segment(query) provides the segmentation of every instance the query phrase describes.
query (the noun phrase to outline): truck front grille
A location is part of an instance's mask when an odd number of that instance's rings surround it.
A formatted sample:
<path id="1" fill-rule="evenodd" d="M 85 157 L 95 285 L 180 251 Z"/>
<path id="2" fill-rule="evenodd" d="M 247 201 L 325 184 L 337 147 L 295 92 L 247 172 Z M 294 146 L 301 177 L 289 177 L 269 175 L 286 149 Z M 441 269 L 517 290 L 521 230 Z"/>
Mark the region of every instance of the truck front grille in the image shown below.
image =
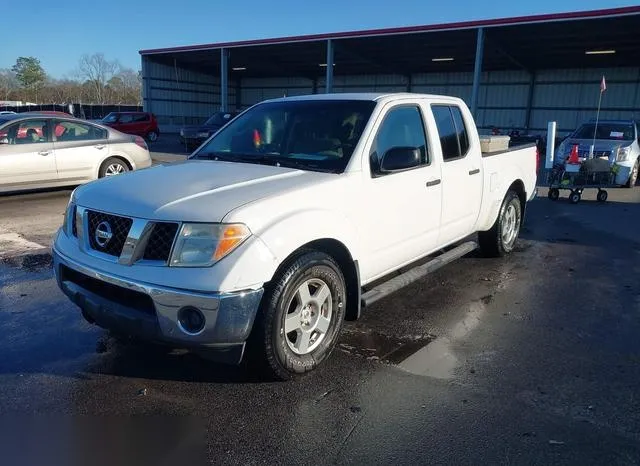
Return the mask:
<path id="1" fill-rule="evenodd" d="M 133 221 L 131 218 L 107 214 L 95 211 L 88 211 L 88 238 L 92 249 L 113 256 L 119 256 L 121 253 Z"/>
<path id="2" fill-rule="evenodd" d="M 138 219 L 86 209 L 81 211 L 81 215 L 86 215 L 86 231 L 82 232 L 85 238 L 85 244 L 89 251 L 94 251 L 111 256 L 115 259 L 120 259 L 128 239 L 130 243 L 128 247 L 134 249 L 127 250 L 124 261 L 131 265 L 127 258 L 136 257 L 134 263 L 139 260 L 154 262 L 158 265 L 166 265 L 169 261 L 173 245 L 180 226 L 180 222 L 167 222 Z M 147 239 L 143 241 L 140 236 L 143 231 L 150 231 Z M 76 223 L 74 222 L 74 236 L 80 237 L 75 229 Z"/>
<path id="3" fill-rule="evenodd" d="M 159 222 L 154 225 L 148 242 L 144 252 L 143 259 L 149 260 L 168 262 L 174 240 L 179 227 L 178 223 Z"/>

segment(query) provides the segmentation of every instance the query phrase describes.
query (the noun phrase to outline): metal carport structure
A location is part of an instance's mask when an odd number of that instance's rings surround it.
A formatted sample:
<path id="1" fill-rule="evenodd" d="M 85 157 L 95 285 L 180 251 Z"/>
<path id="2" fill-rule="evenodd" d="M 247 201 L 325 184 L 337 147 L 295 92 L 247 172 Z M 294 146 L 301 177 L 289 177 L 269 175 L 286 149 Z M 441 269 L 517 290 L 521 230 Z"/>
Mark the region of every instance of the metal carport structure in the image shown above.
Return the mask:
<path id="1" fill-rule="evenodd" d="M 142 58 L 144 107 L 158 116 L 161 125 L 170 130 L 181 124 L 200 121 L 218 109 L 241 109 L 267 98 L 321 92 L 386 91 L 408 91 L 451 94 L 463 98 L 472 110 L 481 128 L 493 126 L 542 131 L 550 119 L 558 120 L 559 131 L 571 130 L 581 121 L 592 116 L 596 104 L 601 76 L 606 75 L 609 90 L 602 107 L 602 118 L 638 118 L 640 110 L 640 34 L 640 6 L 613 9 L 386 29 L 369 30 L 166 48 L 140 51 Z"/>

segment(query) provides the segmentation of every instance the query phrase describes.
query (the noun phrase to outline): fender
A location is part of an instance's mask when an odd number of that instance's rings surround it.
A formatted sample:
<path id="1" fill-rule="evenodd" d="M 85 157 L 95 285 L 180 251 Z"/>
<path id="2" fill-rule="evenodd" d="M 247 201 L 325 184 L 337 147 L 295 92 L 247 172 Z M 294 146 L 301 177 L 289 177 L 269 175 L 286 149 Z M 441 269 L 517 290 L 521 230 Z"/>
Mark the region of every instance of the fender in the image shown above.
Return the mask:
<path id="1" fill-rule="evenodd" d="M 277 218 L 256 233 L 274 255 L 280 264 L 296 251 L 306 244 L 319 239 L 334 239 L 343 244 L 349 251 L 353 259 L 357 260 L 359 256 L 358 235 L 356 228 L 341 212 L 320 208 L 291 211 L 286 216 Z"/>
<path id="2" fill-rule="evenodd" d="M 262 224 L 255 231 L 249 223 L 249 226 L 255 236 L 259 238 L 275 258 L 270 267 L 263 270 L 267 275 L 264 282 L 271 280 L 277 269 L 291 254 L 305 245 L 313 241 L 323 239 L 333 239 L 343 244 L 349 251 L 354 262 L 359 258 L 358 234 L 357 230 L 344 214 L 338 211 L 317 207 L 289 211 L 284 215 L 269 219 L 269 223 Z M 225 217 L 224 221 L 234 221 L 234 219 Z"/>

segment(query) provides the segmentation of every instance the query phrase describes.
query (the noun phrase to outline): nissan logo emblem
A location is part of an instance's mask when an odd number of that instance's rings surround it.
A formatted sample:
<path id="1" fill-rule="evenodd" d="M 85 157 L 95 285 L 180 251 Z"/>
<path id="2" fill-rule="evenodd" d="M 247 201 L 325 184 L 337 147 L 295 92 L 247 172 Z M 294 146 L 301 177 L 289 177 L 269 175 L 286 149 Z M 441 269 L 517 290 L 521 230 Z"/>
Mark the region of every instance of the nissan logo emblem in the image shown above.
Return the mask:
<path id="1" fill-rule="evenodd" d="M 113 235 L 111 226 L 108 222 L 104 221 L 99 223 L 95 230 L 94 237 L 97 244 L 103 249 L 111 239 Z"/>

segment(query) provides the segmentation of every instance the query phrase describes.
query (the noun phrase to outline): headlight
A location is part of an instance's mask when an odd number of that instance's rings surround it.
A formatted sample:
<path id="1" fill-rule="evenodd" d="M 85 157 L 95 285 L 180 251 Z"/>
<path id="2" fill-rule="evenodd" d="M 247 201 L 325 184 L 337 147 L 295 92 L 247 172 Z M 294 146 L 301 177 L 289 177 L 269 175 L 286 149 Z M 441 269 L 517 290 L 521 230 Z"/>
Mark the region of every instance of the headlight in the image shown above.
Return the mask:
<path id="1" fill-rule="evenodd" d="M 618 150 L 616 160 L 618 162 L 625 162 L 629 160 L 630 156 L 631 148 L 628 146 L 624 147 L 622 147 L 618 148 Z"/>
<path id="2" fill-rule="evenodd" d="M 68 204 L 64 214 L 62 229 L 64 233 L 68 236 L 73 236 L 75 230 L 74 225 L 76 214 L 76 204 L 70 201 Z"/>
<path id="3" fill-rule="evenodd" d="M 252 234 L 244 224 L 218 224 L 184 223 L 180 231 L 170 261 L 170 266 L 185 267 L 209 267 L 233 251 Z"/>

